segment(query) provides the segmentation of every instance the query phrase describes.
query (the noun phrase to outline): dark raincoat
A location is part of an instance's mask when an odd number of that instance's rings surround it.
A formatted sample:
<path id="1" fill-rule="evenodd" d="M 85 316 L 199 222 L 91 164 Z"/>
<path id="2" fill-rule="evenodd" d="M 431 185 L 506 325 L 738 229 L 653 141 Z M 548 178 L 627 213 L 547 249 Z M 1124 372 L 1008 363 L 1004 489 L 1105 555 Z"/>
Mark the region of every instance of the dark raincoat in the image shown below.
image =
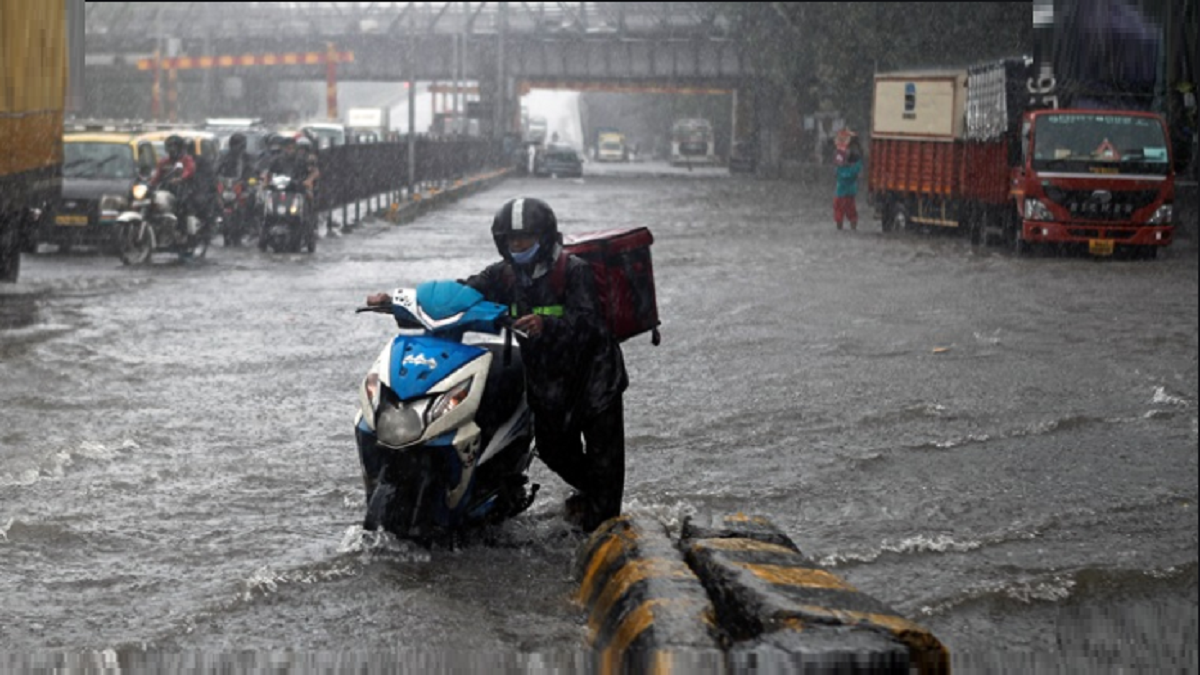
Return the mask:
<path id="1" fill-rule="evenodd" d="M 607 328 L 598 300 L 593 274 L 588 263 L 574 256 L 568 256 L 561 298 L 557 292 L 553 269 L 527 285 L 519 281 L 508 261 L 497 262 L 463 282 L 479 291 L 490 301 L 516 307 L 516 317 L 535 312 L 543 316 L 543 333 L 530 339 L 518 337 L 526 372 L 528 400 L 536 415 L 549 413 L 569 417 L 592 418 L 617 401 L 629 384 L 620 345 Z"/>

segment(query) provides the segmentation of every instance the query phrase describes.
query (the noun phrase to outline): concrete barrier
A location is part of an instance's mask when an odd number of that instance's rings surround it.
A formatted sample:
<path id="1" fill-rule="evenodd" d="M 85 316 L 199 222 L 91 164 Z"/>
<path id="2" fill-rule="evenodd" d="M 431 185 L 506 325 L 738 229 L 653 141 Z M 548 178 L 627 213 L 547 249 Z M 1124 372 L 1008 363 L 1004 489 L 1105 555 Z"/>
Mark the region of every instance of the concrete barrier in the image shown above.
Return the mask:
<path id="1" fill-rule="evenodd" d="M 605 522 L 584 544 L 577 559 L 576 577 L 580 582 L 578 600 L 588 611 L 588 625 L 599 673 L 724 673 L 725 656 L 720 644 L 714 609 L 700 581 L 688 566 L 660 523 L 646 518 L 623 516 Z"/>
<path id="2" fill-rule="evenodd" d="M 400 224 L 409 222 L 437 207 L 491 187 L 507 178 L 514 170 L 505 168 L 474 175 L 460 180 L 445 188 L 434 188 L 414 194 L 411 200 L 404 202 L 394 202 L 386 209 L 377 215 L 394 224 Z"/>
<path id="3" fill-rule="evenodd" d="M 721 626 L 729 635 L 730 668 L 733 672 L 846 673 L 892 673 L 907 675 L 911 667 L 923 675 L 941 675 L 950 671 L 948 653 L 932 634 L 803 556 L 798 547 L 764 517 L 738 515 L 685 523 L 681 543 L 690 567 L 698 574 L 713 600 Z"/>
<path id="4" fill-rule="evenodd" d="M 948 651 L 931 633 L 806 558 L 792 540 L 764 517 L 737 515 L 686 520 L 678 543 L 670 539 L 663 525 L 644 517 L 624 516 L 605 522 L 582 547 L 576 564 L 580 603 L 585 607 L 600 672 L 677 672 L 845 674 L 878 673 L 941 675 L 950 673 Z"/>

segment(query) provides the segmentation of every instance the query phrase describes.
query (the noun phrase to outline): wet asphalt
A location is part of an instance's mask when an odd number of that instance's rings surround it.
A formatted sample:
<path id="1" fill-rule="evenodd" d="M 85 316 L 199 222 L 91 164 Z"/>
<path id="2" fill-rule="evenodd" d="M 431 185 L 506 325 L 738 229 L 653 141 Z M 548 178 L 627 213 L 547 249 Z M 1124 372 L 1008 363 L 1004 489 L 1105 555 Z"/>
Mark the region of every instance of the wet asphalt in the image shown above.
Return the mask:
<path id="1" fill-rule="evenodd" d="M 768 515 L 809 555 L 860 589 L 928 627 L 950 647 L 959 673 L 1024 659 L 1026 664 L 1197 670 L 1197 246 L 1184 238 L 1154 261 L 980 250 L 945 232 L 882 234 L 860 195 L 864 219 L 855 233 L 833 228 L 828 184 L 625 168 L 576 180 L 514 178 L 400 226 L 372 220 L 345 236 L 321 239 L 316 254 L 278 255 L 215 246 L 204 261 L 131 268 L 93 251 L 25 256 L 21 283 L 0 289 L 0 647 L 15 663 L 86 667 L 156 663 L 165 670 L 410 668 L 572 672 L 587 668 L 587 629 L 572 596 L 571 564 L 580 539 L 561 520 L 565 485 L 538 463 L 532 474 L 543 490 L 529 512 L 457 550 L 427 549 L 361 531 L 362 489 L 352 432 L 359 382 L 392 330 L 386 319 L 352 312 L 368 293 L 476 272 L 496 257 L 488 229 L 492 213 L 511 195 L 537 196 L 551 203 L 565 232 L 644 226 L 651 228 L 663 344 L 641 335 L 623 345 L 632 383 L 625 399 L 628 460 L 625 507 L 677 527 L 690 514 L 744 512 Z"/>

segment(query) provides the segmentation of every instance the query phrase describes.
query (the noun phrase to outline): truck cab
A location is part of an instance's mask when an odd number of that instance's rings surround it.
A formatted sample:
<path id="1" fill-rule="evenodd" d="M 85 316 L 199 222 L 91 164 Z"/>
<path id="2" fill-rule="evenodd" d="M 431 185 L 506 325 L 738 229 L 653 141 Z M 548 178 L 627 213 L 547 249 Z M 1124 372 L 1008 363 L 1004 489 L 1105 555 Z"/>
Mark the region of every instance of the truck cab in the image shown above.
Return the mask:
<path id="1" fill-rule="evenodd" d="M 1150 112 L 1056 109 L 1025 113 L 1021 131 L 1021 164 L 1012 171 L 1012 197 L 1021 221 L 1020 239 L 1029 243 L 1053 242 L 1086 244 L 1093 255 L 1111 255 L 1117 246 L 1132 247 L 1150 255 L 1171 243 L 1174 233 L 1174 174 L 1169 134 L 1163 118 Z"/>
<path id="2" fill-rule="evenodd" d="M 598 138 L 597 154 L 596 159 L 603 162 L 619 162 L 626 161 L 627 157 L 627 151 L 625 143 L 625 138 L 623 134 L 614 132 L 601 133 Z"/>

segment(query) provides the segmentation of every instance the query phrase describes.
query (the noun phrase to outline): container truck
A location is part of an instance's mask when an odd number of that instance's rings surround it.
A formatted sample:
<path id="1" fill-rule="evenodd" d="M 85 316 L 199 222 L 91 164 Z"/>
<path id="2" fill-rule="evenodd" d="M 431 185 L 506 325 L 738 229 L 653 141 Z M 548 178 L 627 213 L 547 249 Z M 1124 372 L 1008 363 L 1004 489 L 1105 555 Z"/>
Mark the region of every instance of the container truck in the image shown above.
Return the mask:
<path id="1" fill-rule="evenodd" d="M 0 0 L 0 129 L 0 282 L 15 282 L 19 274 L 21 252 L 34 246 L 38 222 L 60 198 L 63 157 L 63 114 L 68 98 L 68 76 L 69 60 L 82 64 L 82 0 Z M 71 41 L 76 43 L 74 49 L 67 49 Z"/>
<path id="2" fill-rule="evenodd" d="M 962 69 L 878 74 L 875 78 L 870 138 L 869 199 L 885 231 L 918 226 L 961 228 L 969 231 L 973 244 L 986 245 L 1000 240 L 1019 254 L 1038 244 L 1080 245 L 1097 256 L 1112 255 L 1116 247 L 1128 248 L 1151 257 L 1172 241 L 1175 228 L 1173 209 L 1175 179 L 1167 126 L 1161 116 L 1144 111 L 1057 107 L 1069 103 L 1043 71 L 1035 69 L 1033 59 L 1004 59 Z"/>

